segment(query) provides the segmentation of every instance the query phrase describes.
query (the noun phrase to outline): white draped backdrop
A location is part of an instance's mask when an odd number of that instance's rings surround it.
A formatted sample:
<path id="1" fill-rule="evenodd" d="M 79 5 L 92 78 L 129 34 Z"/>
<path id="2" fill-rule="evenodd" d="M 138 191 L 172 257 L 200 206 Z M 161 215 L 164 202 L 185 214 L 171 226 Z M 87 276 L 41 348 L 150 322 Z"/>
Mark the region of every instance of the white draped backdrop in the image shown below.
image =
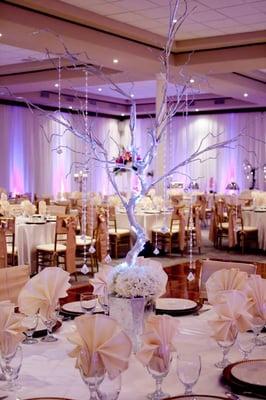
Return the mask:
<path id="1" fill-rule="evenodd" d="M 78 189 L 73 178 L 74 172 L 82 169 L 78 163 L 84 160 L 82 153 L 89 151 L 81 140 L 64 131 L 60 125 L 23 107 L 10 106 L 0 105 L 1 134 L 0 159 L 0 186 L 14 193 L 22 193 L 26 192 L 55 195 L 59 192 L 73 191 Z M 178 170 L 197 180 L 201 190 L 209 190 L 210 178 L 214 181 L 214 191 L 224 192 L 226 185 L 231 181 L 236 181 L 242 190 L 248 188 L 249 184 L 245 178 L 242 165 L 245 159 L 249 160 L 253 167 L 258 167 L 256 174 L 256 189 L 265 190 L 263 171 L 263 166 L 266 162 L 266 146 L 261 142 L 266 140 L 266 128 L 265 113 L 254 112 L 252 113 L 233 113 L 189 116 L 187 120 L 183 117 L 174 117 L 164 142 L 164 162 L 160 165 L 152 165 L 149 172 L 164 171 L 187 158 L 197 147 L 204 136 L 210 132 L 216 135 L 222 132 L 221 139 L 229 139 L 239 133 L 248 135 L 241 139 L 240 146 L 204 155 L 201 160 Z M 116 156 L 118 152 L 117 143 L 127 147 L 129 140 L 128 120 L 123 122 L 111 118 L 89 117 L 89 124 L 100 138 L 105 139 L 111 156 Z M 91 173 L 88 180 L 88 190 L 99 191 L 106 193 L 112 193 L 113 191 L 102 166 L 93 161 L 90 165 Z M 137 120 L 136 135 L 139 154 L 143 154 L 148 143 L 147 129 L 152 125 L 152 120 L 148 118 Z M 127 173 L 117 177 L 121 190 L 128 190 L 129 181 Z M 82 124 L 79 116 L 68 114 L 66 118 L 70 119 L 75 125 Z M 190 180 L 183 175 L 175 174 L 172 179 L 186 183 Z M 59 134 L 63 136 L 53 136 L 49 144 L 46 135 Z M 214 139 L 209 136 L 206 140 L 206 145 L 212 143 Z M 59 145 L 62 149 L 61 155 L 55 150 Z M 131 187 L 136 186 L 136 182 L 132 178 Z M 257 142 L 249 137 L 258 139 Z"/>

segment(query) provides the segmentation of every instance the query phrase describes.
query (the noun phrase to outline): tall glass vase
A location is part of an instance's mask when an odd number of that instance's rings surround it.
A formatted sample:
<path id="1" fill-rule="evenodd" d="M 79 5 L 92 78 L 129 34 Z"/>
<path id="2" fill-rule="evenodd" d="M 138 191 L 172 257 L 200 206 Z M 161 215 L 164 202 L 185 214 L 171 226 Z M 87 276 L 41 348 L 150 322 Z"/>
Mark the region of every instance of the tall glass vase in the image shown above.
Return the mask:
<path id="1" fill-rule="evenodd" d="M 135 353 L 139 350 L 140 346 L 140 336 L 143 332 L 144 311 L 146 300 L 144 297 L 128 298 L 117 297 L 110 294 L 109 299 L 109 315 L 117 321 L 123 330 L 127 333 L 130 338 L 132 342 L 133 348 L 133 352 Z"/>

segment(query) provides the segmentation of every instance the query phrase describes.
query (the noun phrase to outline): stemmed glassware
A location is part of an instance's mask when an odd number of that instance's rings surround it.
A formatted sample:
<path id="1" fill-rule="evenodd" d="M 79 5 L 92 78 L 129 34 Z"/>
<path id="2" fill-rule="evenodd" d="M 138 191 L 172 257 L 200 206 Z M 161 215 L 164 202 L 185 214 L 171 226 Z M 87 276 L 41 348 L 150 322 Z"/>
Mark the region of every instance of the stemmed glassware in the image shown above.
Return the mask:
<path id="1" fill-rule="evenodd" d="M 259 318 L 254 318 L 252 322 L 253 324 L 252 330 L 254 334 L 254 339 L 255 346 L 260 346 L 265 345 L 265 343 L 259 336 L 265 324 L 265 322 L 262 318 L 258 317 Z"/>
<path id="2" fill-rule="evenodd" d="M 81 293 L 80 296 L 80 303 L 82 311 L 83 311 L 88 314 L 93 314 L 95 310 L 97 303 L 97 295 L 95 295 L 91 293 Z"/>
<path id="3" fill-rule="evenodd" d="M 19 372 L 22 364 L 22 359 L 23 357 L 22 350 L 21 346 L 17 346 L 15 350 L 9 354 L 5 354 L 0 352 L 0 365 L 1 369 L 6 381 L 7 381 L 7 385 L 6 389 L 9 391 L 14 391 L 20 386 L 15 382 L 18 377 Z"/>
<path id="4" fill-rule="evenodd" d="M 43 342 L 54 342 L 58 340 L 59 339 L 54 336 L 53 337 L 52 330 L 53 328 L 56 324 L 57 320 L 57 316 L 56 311 L 51 312 L 47 313 L 46 317 L 42 318 L 43 322 L 47 329 L 47 335 L 40 340 Z"/>
<path id="5" fill-rule="evenodd" d="M 185 387 L 184 395 L 191 395 L 193 386 L 196 384 L 199 378 L 201 370 L 201 358 L 199 355 L 189 354 L 177 354 L 177 374 L 180 381 Z"/>
<path id="6" fill-rule="evenodd" d="M 86 376 L 84 373 L 82 368 L 80 366 L 79 370 L 84 383 L 88 386 L 90 395 L 89 400 L 117 400 L 119 396 L 121 389 L 121 373 L 115 379 L 110 379 L 107 373 L 104 369 L 97 371 L 97 368 L 94 368 L 93 376 Z M 80 355 L 81 358 L 86 357 L 86 351 L 82 348 Z M 95 361 L 97 358 L 97 354 L 95 354 L 91 357 L 95 357 Z"/>
<path id="7" fill-rule="evenodd" d="M 158 361 L 151 360 L 147 367 L 148 372 L 149 372 L 155 381 L 156 386 L 155 391 L 147 395 L 147 398 L 151 400 L 159 400 L 164 399 L 170 397 L 170 395 L 162 391 L 162 383 L 164 378 L 168 375 L 170 367 L 172 360 L 172 354 L 168 346 L 160 346 L 155 355 Z"/>
<path id="8" fill-rule="evenodd" d="M 249 332 L 239 332 L 237 338 L 237 345 L 239 349 L 239 350 L 243 355 L 243 360 L 248 360 L 250 354 L 253 350 L 255 346 L 255 342 L 254 339 Z"/>
<path id="9" fill-rule="evenodd" d="M 98 301 L 105 315 L 109 315 L 109 308 L 108 301 L 108 297 L 107 295 L 103 295 L 103 296 L 98 295 Z"/>
<path id="10" fill-rule="evenodd" d="M 218 346 L 222 349 L 223 355 L 223 356 L 222 360 L 216 363 L 215 364 L 216 367 L 222 369 L 223 369 L 230 364 L 230 362 L 227 357 L 228 354 L 231 348 L 234 344 L 236 340 L 237 335 L 237 331 L 235 335 L 232 339 L 220 341 L 218 339 L 217 342 Z"/>
<path id="11" fill-rule="evenodd" d="M 34 315 L 25 316 L 22 321 L 22 324 L 26 329 L 25 333 L 26 337 L 23 341 L 24 344 L 33 344 L 38 342 L 38 340 L 32 337 L 37 327 L 39 318 L 38 314 L 34 314 Z"/>

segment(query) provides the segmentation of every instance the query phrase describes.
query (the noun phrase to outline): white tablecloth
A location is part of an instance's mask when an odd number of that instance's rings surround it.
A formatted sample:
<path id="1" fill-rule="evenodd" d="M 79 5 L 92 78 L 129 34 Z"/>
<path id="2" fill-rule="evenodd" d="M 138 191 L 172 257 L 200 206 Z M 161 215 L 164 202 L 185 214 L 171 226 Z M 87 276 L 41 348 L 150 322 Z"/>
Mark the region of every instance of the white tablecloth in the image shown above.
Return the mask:
<path id="1" fill-rule="evenodd" d="M 243 210 L 242 213 L 244 221 L 244 225 L 249 226 L 256 226 L 258 229 L 258 236 L 259 248 L 263 250 L 266 250 L 266 210 L 264 211 L 248 210 Z"/>
<path id="2" fill-rule="evenodd" d="M 54 243 L 55 233 L 55 222 L 48 222 L 44 224 L 28 224 L 24 222 L 20 223 L 19 220 L 16 224 L 15 240 L 18 254 L 18 264 L 20 265 L 29 264 L 31 267 L 31 273 L 36 272 L 36 265 L 35 254 L 36 246 L 40 244 L 50 243 Z"/>
<path id="3" fill-rule="evenodd" d="M 73 321 L 65 322 L 56 334 L 60 341 L 53 343 L 40 343 L 32 345 L 23 345 L 23 363 L 20 374 L 20 381 L 22 385 L 22 389 L 18 391 L 18 399 L 23 400 L 31 397 L 50 396 L 63 396 L 75 400 L 84 400 L 89 398 L 87 387 L 83 382 L 78 371 L 75 367 L 75 359 L 69 357 L 68 353 L 73 349 L 73 345 L 66 340 L 65 334 L 73 329 Z M 213 311 L 207 311 L 198 316 L 189 316 L 178 318 L 181 322 L 181 333 L 177 337 L 177 345 L 180 351 L 185 349 L 189 352 L 202 355 L 202 370 L 198 382 L 194 387 L 194 393 L 203 394 L 223 395 L 227 389 L 218 382 L 222 372 L 213 365 L 222 358 L 222 353 L 213 339 L 209 338 L 207 321 Z M 129 369 L 122 374 L 122 389 L 118 400 L 144 400 L 149 392 L 153 391 L 155 386 L 154 381 L 143 366 L 132 356 Z M 163 382 L 163 389 L 172 395 L 182 394 L 184 390 L 183 386 L 178 380 L 176 373 L 175 359 L 169 374 Z M 266 346 L 256 347 L 252 354 L 252 358 L 266 358 Z M 235 345 L 229 354 L 229 359 L 233 362 L 242 359 Z M 3 383 L 0 382 L 0 396 L 5 393 L 1 390 Z M 248 397 L 240 396 L 241 400 Z"/>

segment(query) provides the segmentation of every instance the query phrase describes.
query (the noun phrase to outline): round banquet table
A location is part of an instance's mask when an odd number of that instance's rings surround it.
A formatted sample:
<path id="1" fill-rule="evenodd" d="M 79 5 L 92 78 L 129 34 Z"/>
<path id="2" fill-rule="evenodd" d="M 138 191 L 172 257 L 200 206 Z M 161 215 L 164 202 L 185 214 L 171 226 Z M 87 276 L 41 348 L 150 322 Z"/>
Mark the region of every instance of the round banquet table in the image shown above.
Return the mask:
<path id="1" fill-rule="evenodd" d="M 36 246 L 40 244 L 53 243 L 55 238 L 55 222 L 47 222 L 43 224 L 37 224 L 31 223 L 29 224 L 22 220 L 22 222 L 18 221 L 16 224 L 15 233 L 15 245 L 17 249 L 18 255 L 18 265 L 22 265 L 29 264 L 31 268 L 31 272 L 32 274 L 36 272 L 36 262 L 35 258 Z"/>
<path id="2" fill-rule="evenodd" d="M 66 334 L 72 331 L 74 327 L 74 321 L 65 321 L 63 325 L 55 334 L 60 340 L 53 343 L 40 343 L 32 345 L 22 345 L 23 351 L 23 362 L 20 374 L 20 382 L 22 387 L 17 393 L 17 399 L 22 400 L 43 396 L 64 397 L 75 400 L 84 400 L 89 398 L 88 389 L 81 379 L 79 372 L 75 367 L 75 359 L 67 356 L 74 346 L 66 339 Z M 189 316 L 177 317 L 180 322 L 180 332 L 177 336 L 176 343 L 178 349 L 200 354 L 202 359 L 202 369 L 200 377 L 193 391 L 198 394 L 210 394 L 223 396 L 227 388 L 218 381 L 222 371 L 214 367 L 214 363 L 222 358 L 222 353 L 213 339 L 210 339 L 207 321 L 213 314 L 212 310 L 207 311 L 203 308 L 199 316 Z M 145 400 L 147 394 L 154 390 L 155 384 L 152 378 L 147 371 L 136 359 L 133 354 L 128 369 L 122 375 L 122 389 L 118 400 Z M 178 380 L 175 370 L 175 357 L 169 374 L 163 382 L 163 389 L 173 396 L 184 392 L 184 388 Z M 266 346 L 256 347 L 252 354 L 252 359 L 266 358 Z M 229 354 L 229 359 L 233 362 L 241 360 L 236 344 Z M 1 388 L 4 384 L 0 382 L 0 396 L 6 394 Z M 248 399 L 248 397 L 240 395 L 239 399 Z M 15 399 L 11 395 L 8 400 Z"/>
<path id="3" fill-rule="evenodd" d="M 260 208 L 252 210 L 245 209 L 244 208 L 242 212 L 244 223 L 244 225 L 249 226 L 254 226 L 258 228 L 258 238 L 259 248 L 263 250 L 266 250 L 266 209 L 258 209 Z"/>

